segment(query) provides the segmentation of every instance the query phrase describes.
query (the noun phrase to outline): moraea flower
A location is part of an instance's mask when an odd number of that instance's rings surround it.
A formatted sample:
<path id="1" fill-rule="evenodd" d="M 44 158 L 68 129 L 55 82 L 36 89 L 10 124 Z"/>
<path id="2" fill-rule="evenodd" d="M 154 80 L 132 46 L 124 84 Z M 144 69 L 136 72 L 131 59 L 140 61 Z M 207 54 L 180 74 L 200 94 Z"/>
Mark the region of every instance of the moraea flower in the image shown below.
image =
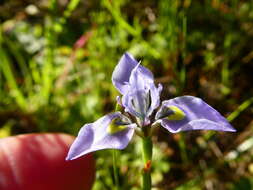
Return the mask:
<path id="1" fill-rule="evenodd" d="M 68 155 L 66 159 L 69 160 L 75 159 L 88 153 L 104 149 L 124 149 L 132 138 L 135 131 L 141 132 L 144 135 L 149 135 L 149 133 L 143 133 L 159 124 L 170 132 L 175 133 L 182 131 L 197 130 L 210 130 L 235 132 L 235 130 L 220 113 L 199 98 L 191 96 L 183 96 L 161 102 L 160 101 L 160 93 L 162 89 L 162 84 L 155 85 L 153 75 L 149 70 L 138 63 L 129 53 L 125 53 L 121 58 L 112 75 L 112 81 L 117 90 L 121 93 L 122 97 L 117 98 L 118 103 L 124 108 L 123 112 L 117 112 L 106 115 L 94 122 L 95 123 L 86 124 L 82 127 L 76 139 L 70 148 Z"/>

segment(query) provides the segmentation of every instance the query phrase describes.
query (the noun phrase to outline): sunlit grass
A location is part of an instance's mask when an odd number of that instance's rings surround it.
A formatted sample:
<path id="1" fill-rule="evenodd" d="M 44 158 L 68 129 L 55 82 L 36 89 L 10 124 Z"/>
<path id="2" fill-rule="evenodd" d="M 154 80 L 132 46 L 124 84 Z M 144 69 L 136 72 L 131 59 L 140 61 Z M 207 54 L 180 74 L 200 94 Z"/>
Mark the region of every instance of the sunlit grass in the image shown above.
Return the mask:
<path id="1" fill-rule="evenodd" d="M 246 142 L 251 142 L 252 130 L 252 71 L 252 32 L 253 6 L 251 2 L 237 0 L 229 1 L 221 0 L 217 1 L 209 0 L 202 1 L 180 0 L 138 1 L 126 0 L 112 1 L 108 0 L 92 1 L 71 0 L 63 5 L 55 0 L 48 0 L 45 5 L 34 4 L 40 12 L 35 15 L 29 15 L 24 9 L 29 5 L 25 5 L 19 15 L 4 16 L 6 12 L 1 12 L 0 40 L 0 137 L 21 133 L 36 132 L 65 132 L 76 135 L 79 128 L 85 123 L 113 110 L 113 105 L 117 92 L 112 86 L 110 80 L 111 73 L 123 52 L 129 51 L 153 71 L 157 82 L 162 82 L 165 89 L 162 97 L 167 99 L 171 97 L 187 94 L 200 96 L 226 116 L 238 130 L 237 134 L 232 136 L 209 132 L 196 134 L 165 135 L 158 129 L 156 143 L 163 147 L 160 152 L 156 153 L 154 173 L 154 189 L 207 189 L 211 185 L 217 189 L 239 189 L 245 184 L 252 188 L 250 177 L 253 173 L 248 168 L 252 162 L 251 146 L 247 151 L 239 151 L 237 159 L 229 162 L 216 156 L 220 155 L 225 158 L 232 151 L 238 152 L 238 146 Z M 138 172 L 138 158 L 141 159 L 138 149 L 139 145 L 134 141 L 126 152 L 119 155 L 121 165 L 119 182 L 123 189 L 139 189 L 139 180 L 131 175 Z M 110 156 L 108 152 L 97 153 L 97 178 L 94 189 L 109 189 L 114 185 L 112 163 L 105 162 L 100 155 Z M 243 167 L 243 172 L 237 174 L 239 166 Z M 220 179 L 223 173 L 227 180 Z M 123 179 L 126 174 L 129 180 Z M 80 46 L 76 45 L 81 42 Z"/>

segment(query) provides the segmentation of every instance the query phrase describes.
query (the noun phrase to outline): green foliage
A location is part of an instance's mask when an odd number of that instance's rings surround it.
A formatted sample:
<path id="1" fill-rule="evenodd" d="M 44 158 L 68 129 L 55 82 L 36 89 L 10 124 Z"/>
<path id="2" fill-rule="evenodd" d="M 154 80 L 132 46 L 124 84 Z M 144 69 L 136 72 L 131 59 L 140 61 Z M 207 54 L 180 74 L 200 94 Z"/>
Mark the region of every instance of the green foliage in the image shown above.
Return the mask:
<path id="1" fill-rule="evenodd" d="M 141 186 L 140 181 L 141 177 L 141 173 L 143 162 L 140 158 L 142 158 L 142 154 L 141 152 L 142 146 L 141 139 L 138 137 L 133 139 L 133 143 L 132 143 L 123 151 L 118 151 L 118 157 L 117 164 L 119 167 L 119 177 L 120 189 L 124 190 L 131 189 L 140 189 Z M 108 151 L 101 151 L 96 154 L 97 156 L 97 168 L 100 168 L 97 171 L 96 176 L 98 180 L 96 181 L 94 186 L 94 190 L 104 189 L 107 190 L 111 189 L 114 183 L 113 178 L 112 170 L 113 170 L 112 166 L 112 154 Z M 154 146 L 153 152 L 152 173 L 152 180 L 154 184 L 157 184 L 163 180 L 163 174 L 169 171 L 170 167 L 169 163 L 166 159 L 166 157 L 159 146 Z M 107 164 L 110 166 L 108 171 L 108 167 L 104 167 L 105 163 L 105 158 L 111 158 L 111 159 L 106 159 Z"/>
<path id="2" fill-rule="evenodd" d="M 164 99 L 185 94 L 200 96 L 226 116 L 239 131 L 236 135 L 207 132 L 192 134 L 169 135 L 164 131 L 158 130 L 154 149 L 153 180 L 154 189 L 246 189 L 251 189 L 252 185 L 251 177 L 253 173 L 249 168 L 252 164 L 252 146 L 245 151 L 241 151 L 240 146 L 248 143 L 252 134 L 252 68 L 253 55 L 252 51 L 253 5 L 251 1 L 235 0 L 206 0 L 202 1 L 180 0 L 135 1 L 131 0 L 97 0 L 93 1 L 75 0 L 63 1 L 49 0 L 44 3 L 36 2 L 31 6 L 21 2 L 19 8 L 15 7 L 16 0 L 0 4 L 0 136 L 34 132 L 64 132 L 75 135 L 83 124 L 97 119 L 106 113 L 113 111 L 115 98 L 118 94 L 111 83 L 111 74 L 120 57 L 125 51 L 129 51 L 154 72 L 156 81 L 163 84 L 164 90 L 162 95 Z M 123 189 L 138 189 L 140 184 L 141 156 L 140 152 L 141 146 L 139 139 L 135 139 L 119 157 L 119 183 Z M 114 183 L 111 159 L 107 162 L 104 158 L 112 157 L 110 151 L 97 152 L 97 178 L 94 189 L 111 189 Z M 235 153 L 236 157 L 232 159 L 227 158 Z"/>

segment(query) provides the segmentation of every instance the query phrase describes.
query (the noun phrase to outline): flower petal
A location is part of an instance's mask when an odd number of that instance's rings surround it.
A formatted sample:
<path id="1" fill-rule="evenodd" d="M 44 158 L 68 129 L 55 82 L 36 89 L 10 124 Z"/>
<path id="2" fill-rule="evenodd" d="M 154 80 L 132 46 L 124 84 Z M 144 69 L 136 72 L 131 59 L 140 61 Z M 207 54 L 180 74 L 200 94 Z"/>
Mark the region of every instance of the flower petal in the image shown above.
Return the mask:
<path id="1" fill-rule="evenodd" d="M 131 77 L 130 75 L 129 89 L 127 93 L 123 95 L 122 100 L 122 104 L 124 108 L 125 106 L 125 111 L 130 113 L 135 116 L 138 117 L 140 126 L 144 126 L 150 124 L 150 120 L 149 117 L 153 112 L 160 104 L 160 93 L 162 89 L 162 85 L 160 83 L 157 88 L 156 85 L 155 87 L 153 76 L 149 75 L 146 75 L 141 72 L 141 70 L 138 70 L 139 65 L 137 65 L 135 69 L 132 72 Z"/>
<path id="2" fill-rule="evenodd" d="M 112 83 L 121 94 L 125 94 L 128 91 L 129 85 L 130 76 L 132 72 L 134 69 L 135 68 L 148 78 L 152 78 L 153 76 L 151 72 L 147 69 L 144 67 L 140 65 L 139 65 L 137 69 L 136 67 L 138 64 L 138 63 L 131 54 L 127 53 L 125 53 L 121 58 L 118 64 L 115 68 L 112 75 Z"/>
<path id="3" fill-rule="evenodd" d="M 154 84 L 154 78 L 152 72 L 150 71 L 146 68 L 140 65 L 140 62 L 132 71 L 129 79 L 129 83 L 131 88 L 131 90 L 145 90 L 150 84 Z"/>
<path id="4" fill-rule="evenodd" d="M 129 92 L 124 95 L 123 94 L 122 100 L 122 104 L 125 109 L 125 112 L 127 112 L 137 117 L 139 117 L 141 118 L 145 117 L 145 113 L 144 116 L 141 110 L 144 110 L 144 106 L 139 106 L 146 104 L 146 99 L 143 91 L 129 91 Z"/>
<path id="5" fill-rule="evenodd" d="M 157 113 L 157 117 L 161 115 L 161 110 L 164 110 L 164 106 L 168 108 L 173 108 L 172 113 L 176 115 L 170 115 L 167 117 L 161 119 L 161 125 L 169 131 L 175 133 L 182 131 L 195 130 L 210 130 L 225 131 L 234 132 L 236 131 L 221 114 L 202 100 L 198 98 L 191 96 L 181 96 L 183 97 L 178 97 L 170 100 L 164 101 L 160 109 Z"/>
<path id="6" fill-rule="evenodd" d="M 160 85 L 159 83 L 157 88 L 154 84 L 152 86 L 151 84 L 150 91 L 151 104 L 147 115 L 150 116 L 155 109 L 160 105 L 160 94 L 163 88 L 161 84 Z"/>
<path id="7" fill-rule="evenodd" d="M 96 121 L 96 122 L 84 125 L 79 132 L 79 133 L 73 144 L 71 146 L 68 154 L 66 160 L 72 160 L 89 153 L 92 152 L 99 150 L 106 149 L 124 149 L 128 144 L 132 137 L 134 133 L 134 130 L 135 124 L 126 125 L 126 129 L 122 129 L 122 126 L 119 130 L 119 132 L 115 132 L 113 128 L 113 133 L 110 132 L 112 131 L 108 131 L 108 128 L 113 120 L 122 116 L 119 112 L 115 113 L 109 114 L 103 117 Z"/>

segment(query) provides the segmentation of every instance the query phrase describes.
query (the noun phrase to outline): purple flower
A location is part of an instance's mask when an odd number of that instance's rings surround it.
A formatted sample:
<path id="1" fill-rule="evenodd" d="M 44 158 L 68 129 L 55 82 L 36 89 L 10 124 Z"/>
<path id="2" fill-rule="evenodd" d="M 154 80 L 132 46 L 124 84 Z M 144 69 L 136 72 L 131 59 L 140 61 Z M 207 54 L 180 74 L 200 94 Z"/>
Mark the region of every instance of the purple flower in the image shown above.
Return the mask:
<path id="1" fill-rule="evenodd" d="M 126 147 L 133 136 L 135 130 L 142 132 L 144 128 L 148 127 L 148 129 L 155 127 L 159 124 L 170 132 L 175 133 L 182 131 L 197 130 L 211 130 L 235 132 L 235 130 L 220 113 L 199 98 L 191 96 L 183 96 L 168 100 L 163 101 L 160 106 L 160 93 L 162 89 L 162 85 L 155 86 L 153 74 L 146 68 L 140 65 L 129 53 L 125 53 L 120 60 L 112 75 L 112 81 L 117 90 L 122 94 L 122 98 L 117 98 L 118 103 L 124 108 L 124 113 L 118 112 L 109 114 L 99 119 L 94 123 L 86 124 L 82 127 L 76 139 L 70 148 L 68 155 L 66 159 L 69 160 L 75 159 L 88 153 L 104 149 L 123 149 Z M 152 114 L 156 110 L 155 117 L 152 117 Z"/>

